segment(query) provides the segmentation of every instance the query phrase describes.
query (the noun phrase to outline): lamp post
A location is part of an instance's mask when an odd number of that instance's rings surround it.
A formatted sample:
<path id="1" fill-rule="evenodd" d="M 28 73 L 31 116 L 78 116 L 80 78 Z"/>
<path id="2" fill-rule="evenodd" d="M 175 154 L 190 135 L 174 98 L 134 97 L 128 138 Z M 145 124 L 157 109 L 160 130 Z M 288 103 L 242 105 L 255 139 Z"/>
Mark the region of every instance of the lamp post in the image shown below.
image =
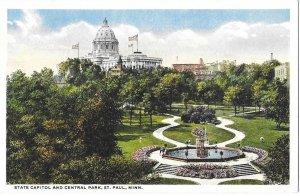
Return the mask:
<path id="1" fill-rule="evenodd" d="M 188 163 L 188 150 L 187 148 L 185 152 L 186 160 Z"/>
<path id="2" fill-rule="evenodd" d="M 222 160 L 223 152 L 224 151 L 220 151 L 220 154 Z"/>

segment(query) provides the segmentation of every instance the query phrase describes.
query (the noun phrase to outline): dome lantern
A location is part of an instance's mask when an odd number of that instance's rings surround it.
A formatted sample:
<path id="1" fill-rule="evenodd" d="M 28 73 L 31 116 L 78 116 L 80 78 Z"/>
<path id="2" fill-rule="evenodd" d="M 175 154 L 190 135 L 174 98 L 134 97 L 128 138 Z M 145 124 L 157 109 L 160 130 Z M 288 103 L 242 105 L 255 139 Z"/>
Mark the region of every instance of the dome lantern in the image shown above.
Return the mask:
<path id="1" fill-rule="evenodd" d="M 103 26 L 107 26 L 108 28 L 108 22 L 106 18 L 105 18 L 103 22 Z"/>

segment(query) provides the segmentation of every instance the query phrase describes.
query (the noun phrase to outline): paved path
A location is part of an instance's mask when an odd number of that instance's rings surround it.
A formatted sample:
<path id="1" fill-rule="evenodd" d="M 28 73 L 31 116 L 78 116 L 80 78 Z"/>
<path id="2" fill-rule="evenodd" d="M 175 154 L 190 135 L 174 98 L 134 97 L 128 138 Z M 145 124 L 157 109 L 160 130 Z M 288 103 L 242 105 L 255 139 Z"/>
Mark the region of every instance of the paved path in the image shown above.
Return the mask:
<path id="1" fill-rule="evenodd" d="M 162 127 L 158 129 L 153 132 L 153 136 L 159 139 L 164 141 L 175 145 L 179 147 L 185 146 L 185 144 L 171 139 L 164 136 L 163 133 L 166 130 L 170 128 L 179 126 L 180 124 L 176 122 L 175 121 L 179 119 L 181 117 L 168 114 L 164 114 L 164 115 L 171 116 L 171 118 L 168 118 L 161 121 L 164 123 L 169 124 L 169 125 Z"/>
<path id="2" fill-rule="evenodd" d="M 221 123 L 215 126 L 218 128 L 220 128 L 230 132 L 234 134 L 235 135 L 234 138 L 231 139 L 227 141 L 220 143 L 217 144 L 217 146 L 221 147 L 225 147 L 226 145 L 240 141 L 246 136 L 241 132 L 235 129 L 227 127 L 226 126 L 234 124 L 234 122 L 230 120 L 226 119 L 222 117 L 217 117 L 217 118 Z"/>
<path id="3" fill-rule="evenodd" d="M 217 184 L 221 182 L 226 181 L 238 179 L 252 179 L 263 180 L 264 177 L 263 174 L 258 174 L 245 176 L 241 176 L 233 178 L 217 179 L 203 179 L 184 177 L 168 174 L 161 174 L 162 177 L 169 178 L 184 179 L 193 181 L 197 183 L 204 184 Z M 174 122 L 181 117 L 169 114 L 164 114 L 172 117 L 162 120 L 163 123 L 169 124 L 154 131 L 153 136 L 159 139 L 164 141 L 175 145 L 178 147 L 186 146 L 186 144 L 176 141 L 164 136 L 163 133 L 166 130 L 170 128 L 179 126 L 181 124 Z M 242 140 L 245 136 L 243 133 L 235 129 L 226 127 L 227 126 L 233 124 L 234 122 L 223 117 L 216 118 L 222 122 L 218 125 L 216 127 L 223 129 L 232 133 L 235 135 L 234 138 L 224 142 L 216 144 L 213 144 L 218 146 L 223 147 L 229 144 L 237 142 Z M 188 164 L 183 162 L 172 160 L 162 158 L 158 150 L 150 154 L 150 158 L 156 160 L 161 164 L 165 164 L 177 166 L 180 166 Z M 249 164 L 253 160 L 257 159 L 258 155 L 251 153 L 245 153 L 245 157 L 237 160 L 227 161 L 229 162 L 217 163 L 220 164 L 234 165 L 245 164 Z M 253 111 L 249 112 L 244 113 L 253 113 Z M 234 116 L 233 114 L 229 116 Z"/>

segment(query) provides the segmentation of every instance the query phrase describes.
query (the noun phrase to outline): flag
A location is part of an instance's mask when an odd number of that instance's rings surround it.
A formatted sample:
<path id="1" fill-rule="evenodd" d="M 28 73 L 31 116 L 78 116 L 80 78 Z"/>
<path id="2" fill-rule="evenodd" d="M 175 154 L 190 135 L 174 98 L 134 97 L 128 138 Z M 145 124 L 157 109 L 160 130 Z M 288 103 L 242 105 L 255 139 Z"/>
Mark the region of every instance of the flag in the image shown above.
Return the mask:
<path id="1" fill-rule="evenodd" d="M 138 40 L 138 35 L 138 34 L 131 37 L 128 38 L 129 41 L 134 41 Z"/>
<path id="2" fill-rule="evenodd" d="M 132 43 L 127 46 L 129 47 L 133 47 L 133 44 Z"/>
<path id="3" fill-rule="evenodd" d="M 72 45 L 72 49 L 79 49 L 79 43 L 78 43 L 74 45 Z"/>

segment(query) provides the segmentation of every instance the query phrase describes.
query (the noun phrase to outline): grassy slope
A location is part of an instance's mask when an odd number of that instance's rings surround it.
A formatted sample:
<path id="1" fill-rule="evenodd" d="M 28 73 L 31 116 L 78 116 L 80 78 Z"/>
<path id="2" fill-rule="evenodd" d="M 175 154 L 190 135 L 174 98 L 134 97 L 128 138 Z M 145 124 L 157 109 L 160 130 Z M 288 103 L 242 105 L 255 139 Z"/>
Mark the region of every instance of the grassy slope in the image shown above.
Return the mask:
<path id="1" fill-rule="evenodd" d="M 153 137 L 152 132 L 153 134 L 153 131 L 160 127 L 164 126 L 161 121 L 166 118 L 166 116 L 158 115 L 153 115 L 153 126 L 151 129 L 150 125 L 149 116 L 145 115 L 142 115 L 142 127 L 139 126 L 139 117 L 136 113 L 133 117 L 132 125 L 130 128 L 129 123 L 129 115 L 125 115 L 125 116 L 122 121 L 124 126 L 124 129 L 120 130 L 118 133 L 118 144 L 122 149 L 122 151 L 126 158 L 131 158 L 132 153 L 141 148 L 147 146 L 158 145 L 162 146 L 165 142 L 164 142 Z M 169 148 L 172 144 L 168 144 Z"/>
<path id="2" fill-rule="evenodd" d="M 185 141 L 190 140 L 191 140 L 191 144 L 195 144 L 195 141 L 196 137 L 192 135 L 191 131 L 195 128 L 198 127 L 206 127 L 207 131 L 207 134 L 210 141 L 210 144 L 215 144 L 217 139 L 217 143 L 232 139 L 235 135 L 227 131 L 217 128 L 213 125 L 209 124 L 203 125 L 204 124 L 185 123 L 180 120 L 181 121 L 178 121 L 181 125 L 178 127 L 167 130 L 164 133 L 165 136 L 184 143 Z"/>
<path id="3" fill-rule="evenodd" d="M 246 115 L 248 116 L 231 117 L 227 117 L 227 118 L 232 120 L 235 122 L 232 126 L 231 124 L 230 127 L 234 128 L 244 133 L 247 136 L 242 140 L 241 145 L 243 146 L 248 145 L 258 147 L 263 149 L 268 150 L 272 147 L 274 142 L 281 136 L 285 134 L 289 134 L 289 127 L 287 126 L 282 126 L 284 127 L 280 130 L 276 130 L 275 126 L 275 122 L 266 119 L 262 116 L 256 115 Z M 264 137 L 265 141 L 264 143 L 259 142 L 260 137 Z M 235 144 L 228 145 L 231 147 L 237 147 L 237 143 L 233 143 Z"/>

